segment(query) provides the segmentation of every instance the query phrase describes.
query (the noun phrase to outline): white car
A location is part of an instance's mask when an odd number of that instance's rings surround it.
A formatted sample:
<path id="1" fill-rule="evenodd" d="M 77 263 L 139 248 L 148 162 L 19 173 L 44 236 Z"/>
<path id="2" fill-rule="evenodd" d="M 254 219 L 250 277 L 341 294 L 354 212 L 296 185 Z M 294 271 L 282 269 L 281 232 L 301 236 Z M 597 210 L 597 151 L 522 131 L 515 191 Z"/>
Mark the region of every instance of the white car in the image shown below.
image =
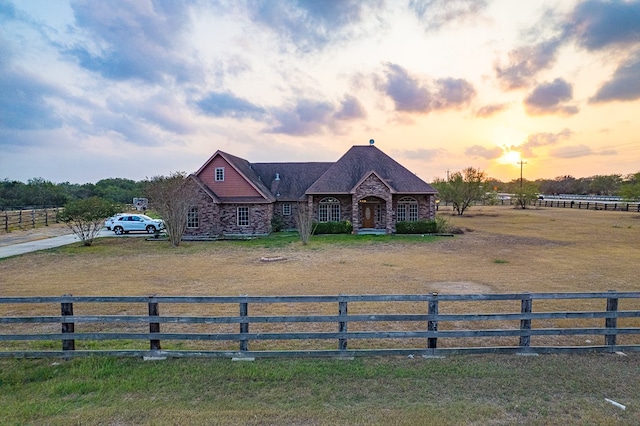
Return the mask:
<path id="1" fill-rule="evenodd" d="M 124 214 L 116 219 L 111 226 L 115 234 L 119 235 L 133 231 L 141 231 L 149 233 L 154 233 L 163 229 L 165 224 L 162 220 L 150 218 L 150 217 L 143 214 Z"/>
<path id="2" fill-rule="evenodd" d="M 124 213 L 119 213 L 105 220 L 104 226 L 107 230 L 111 230 L 113 226 L 113 223 L 120 217 L 124 215 Z"/>

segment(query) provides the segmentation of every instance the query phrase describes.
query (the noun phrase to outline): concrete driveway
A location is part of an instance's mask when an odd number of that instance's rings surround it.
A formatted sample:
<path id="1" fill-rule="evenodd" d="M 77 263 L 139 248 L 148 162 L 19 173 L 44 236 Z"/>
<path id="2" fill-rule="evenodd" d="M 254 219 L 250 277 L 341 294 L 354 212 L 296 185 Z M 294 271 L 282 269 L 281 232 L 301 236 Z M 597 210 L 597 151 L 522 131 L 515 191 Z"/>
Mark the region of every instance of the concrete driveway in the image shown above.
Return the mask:
<path id="1" fill-rule="evenodd" d="M 20 243 L 3 246 L 0 247 L 0 258 L 4 258 L 23 254 L 31 252 L 53 248 L 75 243 L 81 241 L 78 237 L 72 234 L 58 236 Z M 111 231 L 104 229 L 99 233 L 98 238 L 107 236 L 110 237 L 147 237 L 150 235 L 146 233 L 132 233 L 120 236 L 117 236 Z"/>

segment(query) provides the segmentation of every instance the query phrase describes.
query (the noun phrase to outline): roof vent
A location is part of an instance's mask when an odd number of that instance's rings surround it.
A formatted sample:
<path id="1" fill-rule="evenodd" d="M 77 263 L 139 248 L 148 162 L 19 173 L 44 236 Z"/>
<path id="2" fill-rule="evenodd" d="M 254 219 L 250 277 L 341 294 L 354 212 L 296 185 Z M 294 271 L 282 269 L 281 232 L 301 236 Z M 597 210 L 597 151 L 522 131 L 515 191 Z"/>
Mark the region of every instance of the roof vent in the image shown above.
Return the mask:
<path id="1" fill-rule="evenodd" d="M 372 147 L 373 146 L 375 142 L 374 139 L 370 139 L 369 143 Z"/>
<path id="2" fill-rule="evenodd" d="M 275 175 L 275 180 L 278 181 L 280 180 L 280 175 L 281 174 L 277 173 Z"/>

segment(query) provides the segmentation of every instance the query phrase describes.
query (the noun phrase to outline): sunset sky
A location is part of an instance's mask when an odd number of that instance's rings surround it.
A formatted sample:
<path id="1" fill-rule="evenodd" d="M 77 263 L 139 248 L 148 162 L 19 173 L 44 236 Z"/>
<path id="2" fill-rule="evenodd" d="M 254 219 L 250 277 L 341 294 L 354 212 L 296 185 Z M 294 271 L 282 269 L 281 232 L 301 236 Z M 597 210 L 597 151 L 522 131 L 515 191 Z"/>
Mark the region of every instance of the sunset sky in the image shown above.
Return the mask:
<path id="1" fill-rule="evenodd" d="M 0 0 L 0 179 L 26 181 L 37 176 L 55 182 L 87 183 L 114 176 L 138 180 L 175 171 L 194 172 L 218 149 L 255 162 L 335 161 L 351 147 L 375 141 L 375 145 L 428 182 L 472 165 L 505 182 L 519 178 L 521 160 L 525 179 L 640 173 L 640 1 L 504 0 L 190 0 L 113 0 Z"/>

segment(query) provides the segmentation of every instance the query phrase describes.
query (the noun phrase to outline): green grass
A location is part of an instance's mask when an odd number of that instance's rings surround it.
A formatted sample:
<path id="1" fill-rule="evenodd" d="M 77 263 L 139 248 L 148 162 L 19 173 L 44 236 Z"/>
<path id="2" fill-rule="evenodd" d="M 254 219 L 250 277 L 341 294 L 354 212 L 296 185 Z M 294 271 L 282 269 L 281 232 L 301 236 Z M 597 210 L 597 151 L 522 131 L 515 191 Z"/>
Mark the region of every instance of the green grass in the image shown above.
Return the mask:
<path id="1" fill-rule="evenodd" d="M 501 356 L 469 356 L 440 359 L 376 358 L 344 360 L 292 359 L 260 359 L 254 362 L 233 362 L 221 359 L 181 359 L 147 362 L 138 359 L 90 358 L 67 361 L 37 360 L 0 360 L 0 424 L 370 424 L 435 424 L 439 425 L 478 424 L 638 424 L 640 397 L 635 386 L 640 378 L 639 356 L 596 355 L 548 356 L 535 357 Z M 625 412 L 605 402 L 605 397 L 627 405 Z"/>

